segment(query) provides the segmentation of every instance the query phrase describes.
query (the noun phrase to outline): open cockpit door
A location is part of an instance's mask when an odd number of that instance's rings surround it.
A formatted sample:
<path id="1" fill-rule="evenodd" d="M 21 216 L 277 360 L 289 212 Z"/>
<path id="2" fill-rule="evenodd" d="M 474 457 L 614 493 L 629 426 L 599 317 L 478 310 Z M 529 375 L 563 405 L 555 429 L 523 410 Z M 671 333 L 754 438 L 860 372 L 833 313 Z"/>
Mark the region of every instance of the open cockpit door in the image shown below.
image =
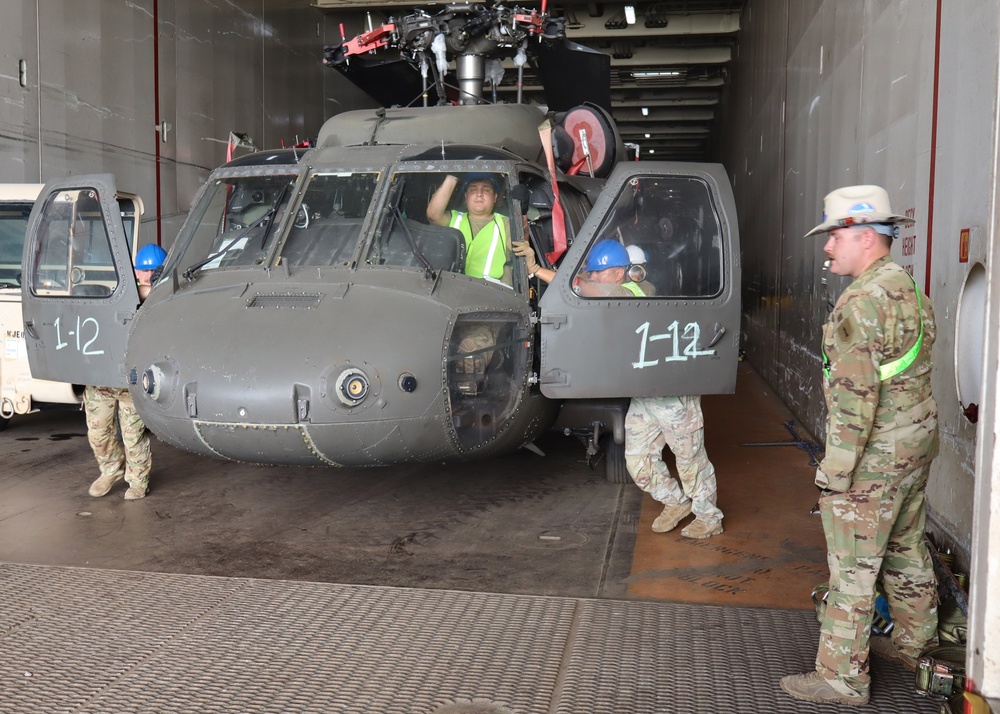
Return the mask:
<path id="1" fill-rule="evenodd" d="M 690 395 L 734 392 L 740 333 L 740 276 L 738 227 L 733 196 L 725 170 L 721 165 L 646 161 L 618 164 L 539 304 L 541 327 L 541 392 L 550 398 L 574 398 Z"/>
<path id="2" fill-rule="evenodd" d="M 23 259 L 22 302 L 29 362 L 33 377 L 100 386 L 126 386 L 124 358 L 129 328 L 139 302 L 129 246 L 133 236 L 126 234 L 125 220 L 134 232 L 138 226 L 141 204 L 136 197 L 118 196 L 111 174 L 70 177 L 47 184 L 35 204 L 29 220 Z"/>

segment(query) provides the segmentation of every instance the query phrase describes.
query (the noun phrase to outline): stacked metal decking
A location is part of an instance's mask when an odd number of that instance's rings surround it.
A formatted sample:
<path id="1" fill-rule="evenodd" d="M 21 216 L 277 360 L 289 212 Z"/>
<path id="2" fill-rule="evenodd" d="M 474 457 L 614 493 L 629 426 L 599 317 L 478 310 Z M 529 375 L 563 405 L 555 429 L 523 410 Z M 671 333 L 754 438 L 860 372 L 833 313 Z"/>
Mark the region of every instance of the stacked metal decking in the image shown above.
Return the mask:
<path id="1" fill-rule="evenodd" d="M 615 600 L 598 600 L 93 570 L 0 563 L 0 713 L 81 712 L 341 712 L 383 714 L 625 713 L 838 711 L 838 707 L 794 701 L 779 689 L 780 676 L 811 668 L 817 640 L 816 619 L 807 611 L 748 609 Z M 938 712 L 938 703 L 914 695 L 912 674 L 891 663 L 873 662 L 873 699 L 866 712 Z"/>

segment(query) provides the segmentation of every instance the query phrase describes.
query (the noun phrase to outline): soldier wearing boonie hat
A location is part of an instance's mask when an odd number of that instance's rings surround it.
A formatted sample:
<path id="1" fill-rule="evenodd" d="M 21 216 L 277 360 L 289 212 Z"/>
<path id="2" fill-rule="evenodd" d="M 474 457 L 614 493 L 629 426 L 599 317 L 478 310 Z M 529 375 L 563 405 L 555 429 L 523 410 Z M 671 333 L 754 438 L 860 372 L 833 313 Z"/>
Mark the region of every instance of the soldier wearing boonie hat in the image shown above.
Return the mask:
<path id="1" fill-rule="evenodd" d="M 897 661 L 912 670 L 922 649 L 936 644 L 937 614 L 936 580 L 923 538 L 926 515 L 925 490 L 931 461 L 938 452 L 937 408 L 931 390 L 931 350 L 936 332 L 932 306 L 910 275 L 892 260 L 890 250 L 899 225 L 915 221 L 892 211 L 885 189 L 871 185 L 840 188 L 824 197 L 824 221 L 805 235 L 829 234 L 824 248 L 832 273 L 855 278 L 838 300 L 823 330 L 824 391 L 828 412 L 825 456 L 814 479 L 822 491 L 819 502 L 830 565 L 829 591 L 814 671 L 782 678 L 781 689 L 802 700 L 863 705 L 870 700 L 869 652 Z M 890 637 L 870 637 L 877 586 L 880 579 L 895 623 Z"/>

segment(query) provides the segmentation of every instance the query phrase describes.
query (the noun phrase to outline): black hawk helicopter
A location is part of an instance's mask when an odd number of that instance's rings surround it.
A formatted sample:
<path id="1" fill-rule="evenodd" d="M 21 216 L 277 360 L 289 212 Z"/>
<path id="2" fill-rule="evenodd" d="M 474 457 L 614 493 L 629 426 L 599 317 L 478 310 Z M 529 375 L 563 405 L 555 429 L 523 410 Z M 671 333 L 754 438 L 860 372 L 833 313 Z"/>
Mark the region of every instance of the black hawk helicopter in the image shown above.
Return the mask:
<path id="1" fill-rule="evenodd" d="M 148 299 L 140 307 L 113 176 L 76 176 L 47 184 L 31 216 L 23 261 L 25 329 L 33 375 L 88 385 L 128 386 L 144 422 L 162 441 L 200 454 L 262 464 L 364 466 L 486 458 L 527 446 L 550 428 L 581 438 L 591 462 L 605 452 L 609 480 L 625 482 L 623 423 L 629 397 L 732 392 L 735 386 L 740 314 L 739 240 L 733 197 L 724 168 L 713 164 L 626 161 L 622 143 L 592 81 L 575 81 L 590 98 L 571 106 L 572 74 L 595 58 L 565 41 L 562 20 L 517 7 L 462 5 L 409 16 L 325 50 L 326 62 L 391 104 L 417 96 L 421 106 L 345 112 L 326 121 L 313 148 L 256 152 L 216 168 L 199 192 Z M 560 108 L 486 103 L 482 90 L 490 61 L 521 53 L 532 63 L 581 55 L 554 74 Z M 586 298 L 577 288 L 609 241 L 628 251 L 630 277 L 648 287 L 640 298 Z M 544 267 L 559 267 L 550 286 L 537 281 L 511 251 L 511 242 L 529 240 Z M 474 201 L 492 192 L 491 222 L 473 227 Z M 398 60 L 374 60 L 372 51 L 399 50 Z M 450 65 L 457 66 L 458 91 L 448 82 Z"/>

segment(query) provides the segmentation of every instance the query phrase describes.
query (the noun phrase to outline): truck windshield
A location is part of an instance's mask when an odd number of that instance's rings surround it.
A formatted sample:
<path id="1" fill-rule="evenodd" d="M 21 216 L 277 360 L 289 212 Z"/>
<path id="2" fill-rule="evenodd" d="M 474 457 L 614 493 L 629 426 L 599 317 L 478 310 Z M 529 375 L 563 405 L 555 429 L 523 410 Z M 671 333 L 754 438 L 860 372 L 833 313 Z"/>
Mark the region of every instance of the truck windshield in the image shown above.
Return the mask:
<path id="1" fill-rule="evenodd" d="M 5 201 L 0 203 L 0 289 L 20 287 L 21 280 L 21 264 L 25 234 L 28 219 L 32 206 L 32 202 L 11 202 Z"/>

